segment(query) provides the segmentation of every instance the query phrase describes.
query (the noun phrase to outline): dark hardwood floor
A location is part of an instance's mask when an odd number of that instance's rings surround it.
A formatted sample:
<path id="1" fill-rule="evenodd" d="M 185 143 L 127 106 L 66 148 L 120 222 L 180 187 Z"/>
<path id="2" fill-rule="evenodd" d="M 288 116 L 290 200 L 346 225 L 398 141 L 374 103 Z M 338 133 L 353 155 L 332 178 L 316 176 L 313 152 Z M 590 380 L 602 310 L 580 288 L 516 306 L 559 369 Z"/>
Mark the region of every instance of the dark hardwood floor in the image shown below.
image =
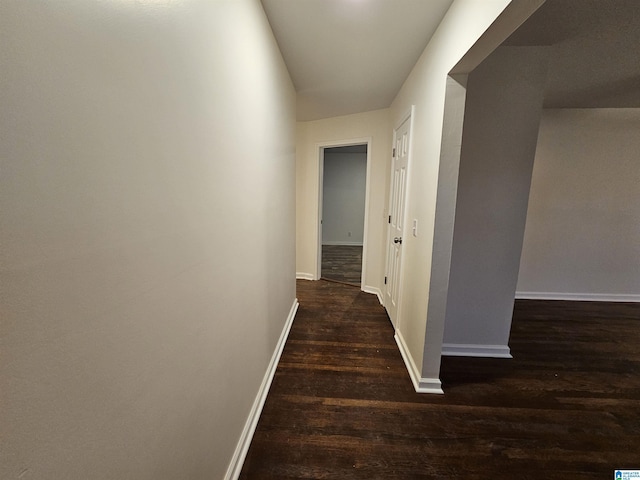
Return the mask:
<path id="1" fill-rule="evenodd" d="M 351 284 L 357 286 L 361 286 L 362 255 L 363 246 L 327 245 L 322 245 L 322 253 L 321 276 L 325 279 Z"/>
<path id="2" fill-rule="evenodd" d="M 611 479 L 614 469 L 640 469 L 640 304 L 615 304 L 548 301 L 516 301 L 511 339 L 513 360 L 443 357 L 441 376 L 446 395 L 416 394 L 393 339 L 393 329 L 376 297 L 360 292 L 358 288 L 325 281 L 298 281 L 299 310 L 279 365 L 240 478 L 265 480 L 312 479 Z"/>

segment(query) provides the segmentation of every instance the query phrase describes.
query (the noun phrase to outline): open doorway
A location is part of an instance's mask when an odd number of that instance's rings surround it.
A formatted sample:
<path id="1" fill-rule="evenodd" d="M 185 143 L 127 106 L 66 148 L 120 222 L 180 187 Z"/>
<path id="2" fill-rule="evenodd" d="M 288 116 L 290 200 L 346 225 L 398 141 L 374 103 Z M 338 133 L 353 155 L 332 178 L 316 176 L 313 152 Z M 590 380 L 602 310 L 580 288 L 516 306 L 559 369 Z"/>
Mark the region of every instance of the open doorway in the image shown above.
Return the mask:
<path id="1" fill-rule="evenodd" d="M 321 247 L 321 278 L 351 284 L 361 288 L 364 252 L 368 145 L 364 144 L 322 148 L 322 158 Z"/>

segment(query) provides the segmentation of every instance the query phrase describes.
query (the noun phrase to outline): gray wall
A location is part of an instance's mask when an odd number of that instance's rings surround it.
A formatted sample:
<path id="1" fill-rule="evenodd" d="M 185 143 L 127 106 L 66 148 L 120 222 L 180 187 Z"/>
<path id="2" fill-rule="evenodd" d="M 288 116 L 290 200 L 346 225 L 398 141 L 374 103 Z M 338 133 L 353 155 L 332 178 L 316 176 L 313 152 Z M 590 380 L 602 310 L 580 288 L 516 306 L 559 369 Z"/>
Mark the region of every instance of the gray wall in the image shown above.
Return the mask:
<path id="1" fill-rule="evenodd" d="M 547 55 L 543 48 L 503 47 L 498 49 L 468 76 L 468 80 L 459 174 L 451 265 L 445 322 L 443 354 L 509 356 L 508 342 L 526 215 L 529 190 L 542 104 L 542 95 L 547 65 Z"/>
<path id="2" fill-rule="evenodd" d="M 224 2 L 66 1 L 3 0 L 0 4 L 0 244 L 1 360 L 0 479 L 223 479 L 295 298 L 295 116 L 295 92 L 258 0 Z"/>
<path id="3" fill-rule="evenodd" d="M 366 173 L 367 153 L 332 153 L 330 149 L 326 149 L 324 156 L 323 191 L 322 243 L 333 245 L 363 245 L 366 183 Z"/>
<path id="4" fill-rule="evenodd" d="M 530 298 L 552 298 L 587 300 L 613 300 L 640 301 L 640 108 L 623 109 L 589 109 L 545 110 L 543 114 L 534 167 L 518 285 L 518 296 Z"/>

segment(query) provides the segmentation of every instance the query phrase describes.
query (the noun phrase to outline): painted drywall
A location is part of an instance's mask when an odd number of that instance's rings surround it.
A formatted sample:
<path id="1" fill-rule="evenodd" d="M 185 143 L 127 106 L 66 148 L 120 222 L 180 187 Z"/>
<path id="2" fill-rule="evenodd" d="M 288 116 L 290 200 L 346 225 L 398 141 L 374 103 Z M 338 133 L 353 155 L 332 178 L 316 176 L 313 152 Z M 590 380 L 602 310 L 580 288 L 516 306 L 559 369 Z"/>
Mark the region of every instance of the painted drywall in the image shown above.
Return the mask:
<path id="1" fill-rule="evenodd" d="M 518 297 L 640 301 L 640 168 L 637 161 L 640 148 L 640 108 L 623 109 L 553 109 L 544 111 L 537 146 L 518 284 Z"/>
<path id="2" fill-rule="evenodd" d="M 453 242 L 445 324 L 443 353 L 474 356 L 509 356 L 508 342 L 526 218 L 528 198 L 542 108 L 548 61 L 548 50 L 543 47 L 499 47 L 468 76 L 465 113 L 459 171 Z"/>
<path id="3" fill-rule="evenodd" d="M 324 150 L 323 179 L 322 240 L 323 245 L 363 245 L 365 203 L 366 171 L 367 153 L 333 153 L 330 148 Z"/>
<path id="4" fill-rule="evenodd" d="M 411 225 L 413 218 L 419 222 L 419 233 L 417 237 L 405 235 L 403 246 L 402 294 L 397 331 L 406 346 L 405 354 L 416 366 L 422 378 L 437 379 L 439 375 L 444 318 L 428 323 L 427 318 L 432 261 L 447 261 L 439 257 L 432 258 L 437 191 L 447 74 L 483 33 L 507 5 L 510 0 L 455 0 L 448 12 L 395 99 L 390 108 L 391 121 L 394 126 L 414 104 L 415 111 L 407 208 L 407 224 Z"/>
<path id="5" fill-rule="evenodd" d="M 0 200 L 2 339 L 0 477 L 7 479 L 223 479 L 295 298 L 295 92 L 258 0 L 208 1 L 64 1 L 7 0 L 0 2 L 0 162 Z"/>
<path id="6" fill-rule="evenodd" d="M 427 310 L 429 314 L 429 321 L 441 325 L 445 324 L 453 241 L 460 160 L 466 98 L 466 91 L 467 75 L 457 75 L 456 78 L 449 76 L 446 83 L 446 87 L 440 159 L 440 164 L 438 172 L 436 208 L 434 222 L 432 260 L 430 275 Z"/>
<path id="7" fill-rule="evenodd" d="M 340 117 L 297 123 L 296 143 L 296 270 L 300 278 L 318 278 L 317 254 L 318 250 L 318 228 L 320 171 L 319 154 L 320 145 L 337 145 L 342 142 L 356 139 L 369 141 L 369 184 L 368 223 L 365 233 L 364 272 L 363 285 L 366 291 L 381 292 L 384 277 L 386 236 L 387 185 L 389 162 L 391 151 L 391 128 L 387 109 Z"/>

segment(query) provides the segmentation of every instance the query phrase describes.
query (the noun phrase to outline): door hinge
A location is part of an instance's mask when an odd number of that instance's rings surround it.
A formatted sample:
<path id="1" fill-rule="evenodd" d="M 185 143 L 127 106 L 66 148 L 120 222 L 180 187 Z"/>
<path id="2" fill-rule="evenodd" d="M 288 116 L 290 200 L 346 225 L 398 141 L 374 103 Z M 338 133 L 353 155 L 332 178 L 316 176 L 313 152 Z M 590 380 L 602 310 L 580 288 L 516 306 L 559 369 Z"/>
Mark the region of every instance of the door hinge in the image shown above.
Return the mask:
<path id="1" fill-rule="evenodd" d="M 386 286 L 387 282 L 387 276 L 385 276 L 384 279 L 384 283 Z"/>
<path id="2" fill-rule="evenodd" d="M 389 215 L 388 218 L 388 223 L 391 224 L 391 215 Z"/>
<path id="3" fill-rule="evenodd" d="M 392 155 L 394 159 L 396 155 L 396 148 L 394 147 L 392 151 Z"/>

